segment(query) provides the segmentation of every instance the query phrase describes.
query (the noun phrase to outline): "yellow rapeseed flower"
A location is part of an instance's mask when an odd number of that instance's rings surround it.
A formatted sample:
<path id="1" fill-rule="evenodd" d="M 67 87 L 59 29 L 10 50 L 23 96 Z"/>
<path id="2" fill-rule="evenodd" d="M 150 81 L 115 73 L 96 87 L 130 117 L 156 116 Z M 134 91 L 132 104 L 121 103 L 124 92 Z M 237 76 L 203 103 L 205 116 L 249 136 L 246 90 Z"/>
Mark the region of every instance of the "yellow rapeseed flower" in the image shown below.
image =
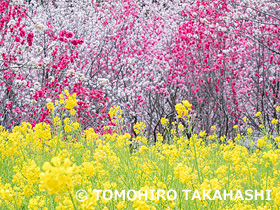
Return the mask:
<path id="1" fill-rule="evenodd" d="M 167 121 L 169 120 L 165 118 L 161 118 L 161 123 L 163 126 L 167 125 L 169 121 Z"/>
<path id="2" fill-rule="evenodd" d="M 276 124 L 274 125 L 278 124 L 278 119 L 273 118 L 272 122 L 271 120 L 272 124 Z"/>
<path id="3" fill-rule="evenodd" d="M 52 112 L 54 108 L 54 104 L 52 102 L 48 102 L 50 103 L 47 103 L 47 109 L 49 109 L 49 112 Z"/>

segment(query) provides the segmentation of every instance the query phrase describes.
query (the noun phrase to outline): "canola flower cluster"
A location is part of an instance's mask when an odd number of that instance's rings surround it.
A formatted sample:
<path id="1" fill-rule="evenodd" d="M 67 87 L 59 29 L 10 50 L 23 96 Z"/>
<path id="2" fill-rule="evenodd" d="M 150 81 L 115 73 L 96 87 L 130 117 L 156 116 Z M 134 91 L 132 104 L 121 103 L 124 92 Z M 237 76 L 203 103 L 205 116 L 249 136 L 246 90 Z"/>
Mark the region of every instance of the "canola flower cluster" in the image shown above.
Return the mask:
<path id="1" fill-rule="evenodd" d="M 223 137 L 218 138 L 214 126 L 210 135 L 203 131 L 198 133 L 192 132 L 190 139 L 184 133 L 186 128 L 182 124 L 178 125 L 179 130 L 171 129 L 168 133 L 172 141 L 167 142 L 161 134 L 157 134 L 157 142 L 151 144 L 144 135 L 145 124 L 141 123 L 136 124 L 134 128 L 138 136 L 134 139 L 129 133 L 120 133 L 118 129 L 114 134 L 98 134 L 91 128 L 83 130 L 75 120 L 73 111 L 77 103 L 75 96 L 66 91 L 66 100 L 62 94 L 60 101 L 71 114 L 72 118 L 65 118 L 53 116 L 53 124 L 38 123 L 34 128 L 26 122 L 9 132 L 0 126 L 0 167 L 1 171 L 0 184 L 0 209 L 29 209 L 40 210 L 55 209 L 59 210 L 96 209 L 122 209 L 151 210 L 162 209 L 166 210 L 175 209 L 233 209 L 237 210 L 248 209 L 266 210 L 271 209 L 279 209 L 280 203 L 280 171 L 278 142 L 280 136 L 273 136 L 264 130 L 262 137 L 257 141 L 257 145 L 250 144 L 250 149 L 238 143 L 244 138 L 245 134 L 238 133 L 239 126 L 233 127 L 238 134 L 234 140 Z M 187 189 L 201 193 L 211 190 L 210 197 L 217 190 L 237 191 L 256 190 L 271 190 L 271 200 L 245 200 L 241 199 L 231 200 L 222 200 L 218 199 L 208 200 L 193 199 L 186 200 L 182 192 Z M 130 200 L 97 198 L 96 189 L 107 190 L 119 190 L 154 191 L 158 190 L 165 191 L 173 190 L 179 193 L 176 199 L 166 200 L 162 199 L 140 199 Z M 179 117 L 191 122 L 189 112 L 192 106 L 189 102 L 185 101 L 175 107 Z M 117 120 L 122 112 L 119 107 L 115 106 L 111 110 L 109 114 Z M 86 199 L 78 200 L 75 196 L 81 188 L 87 192 Z M 56 108 L 50 101 L 47 106 L 51 113 Z M 131 152 L 130 145 L 138 143 L 135 151 Z M 169 122 L 164 117 L 160 122 L 166 126 Z M 253 133 L 248 129 L 246 136 L 250 137 Z"/>

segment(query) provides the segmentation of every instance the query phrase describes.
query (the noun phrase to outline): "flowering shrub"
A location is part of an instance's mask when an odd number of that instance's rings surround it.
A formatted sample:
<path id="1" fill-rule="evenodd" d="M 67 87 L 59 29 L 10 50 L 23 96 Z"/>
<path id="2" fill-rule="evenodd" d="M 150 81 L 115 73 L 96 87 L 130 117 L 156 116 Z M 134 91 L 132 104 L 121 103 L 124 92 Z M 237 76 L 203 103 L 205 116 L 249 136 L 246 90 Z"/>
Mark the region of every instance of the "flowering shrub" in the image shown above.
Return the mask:
<path id="1" fill-rule="evenodd" d="M 49 102 L 55 103 L 64 89 L 77 94 L 78 105 L 77 116 L 84 128 L 91 127 L 99 131 L 105 126 L 114 126 L 107 114 L 112 104 L 122 107 L 125 122 L 130 133 L 133 133 L 133 126 L 137 121 L 146 123 L 145 131 L 150 140 L 156 141 L 156 132 L 164 133 L 164 128 L 159 121 L 164 117 L 171 123 L 176 120 L 175 105 L 182 100 L 188 99 L 196 112 L 196 128 L 209 132 L 214 124 L 219 136 L 234 136 L 233 125 L 239 124 L 241 129 L 247 127 L 241 119 L 246 116 L 256 135 L 260 132 L 258 121 L 254 113 L 261 111 L 266 126 L 277 132 L 270 121 L 277 116 L 274 108 L 279 105 L 278 93 L 279 85 L 279 31 L 278 27 L 279 5 L 271 1 L 262 2 L 224 1 L 155 1 L 151 0 L 137 1 L 80 1 L 49 1 L 42 3 L 35 1 L 1 0 L 1 12 L 0 31 L 1 35 L 0 50 L 1 63 L 0 70 L 0 123 L 9 130 L 25 121 L 30 122 L 32 126 L 40 122 L 49 123 L 49 113 L 44 105 Z"/>
<path id="2" fill-rule="evenodd" d="M 0 56 L 3 61 L 3 65 L 1 65 L 0 98 L 0 121 L 6 128 L 11 129 L 22 122 L 30 122 L 32 126 L 39 122 L 44 122 L 49 123 L 49 113 L 44 104 L 50 102 L 55 102 L 66 87 L 72 93 L 77 93 L 78 105 L 77 116 L 81 124 L 86 127 L 90 126 L 99 131 L 109 119 L 105 111 L 108 99 L 105 95 L 105 92 L 90 84 L 81 72 L 75 71 L 82 66 L 76 62 L 79 58 L 79 52 L 75 46 L 84 44 L 84 39 L 75 37 L 73 32 L 64 30 L 58 31 L 54 30 L 51 22 L 44 22 L 44 14 L 40 17 L 34 9 L 38 3 L 30 4 L 23 1 L 16 2 L 12 1 L 3 1 L 2 9 L 1 30 L 2 37 L 1 42 Z M 30 8 L 31 4 L 35 7 Z"/>

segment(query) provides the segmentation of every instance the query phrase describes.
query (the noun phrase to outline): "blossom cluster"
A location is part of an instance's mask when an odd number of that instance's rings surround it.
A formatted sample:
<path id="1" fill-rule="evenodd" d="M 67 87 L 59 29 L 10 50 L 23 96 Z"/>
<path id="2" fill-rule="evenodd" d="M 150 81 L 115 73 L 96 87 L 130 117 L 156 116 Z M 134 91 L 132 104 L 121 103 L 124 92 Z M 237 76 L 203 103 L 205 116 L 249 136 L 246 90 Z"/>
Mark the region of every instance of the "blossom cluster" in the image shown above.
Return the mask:
<path id="1" fill-rule="evenodd" d="M 111 106 L 117 104 L 122 107 L 125 123 L 132 134 L 134 118 L 146 124 L 146 133 L 155 142 L 157 131 L 164 135 L 164 126 L 159 122 L 163 116 L 172 124 L 177 120 L 174 114 L 176 104 L 185 99 L 189 100 L 197 114 L 195 121 L 198 129 L 209 132 L 214 124 L 219 136 L 234 137 L 233 125 L 237 125 L 244 131 L 246 124 L 240 119 L 247 117 L 256 137 L 261 131 L 258 120 L 254 113 L 261 111 L 265 122 L 276 133 L 272 120 L 276 116 L 275 109 L 279 104 L 279 68 L 280 63 L 279 50 L 279 5 L 272 0 L 264 1 L 249 0 L 245 2 L 229 0 L 214 1 L 148 0 L 137 1 L 127 0 L 106 0 L 102 1 L 74 0 L 70 2 L 66 0 L 58 1 L 47 1 L 42 4 L 34 0 L 26 1 L 0 0 L 1 17 L 0 26 L 0 123 L 9 130 L 27 120 L 33 126 L 38 122 L 50 122 L 49 113 L 45 106 L 46 102 L 55 102 L 64 89 L 77 94 L 77 117 L 85 128 L 92 127 L 100 132 L 102 127 L 115 125 L 107 114 Z"/>

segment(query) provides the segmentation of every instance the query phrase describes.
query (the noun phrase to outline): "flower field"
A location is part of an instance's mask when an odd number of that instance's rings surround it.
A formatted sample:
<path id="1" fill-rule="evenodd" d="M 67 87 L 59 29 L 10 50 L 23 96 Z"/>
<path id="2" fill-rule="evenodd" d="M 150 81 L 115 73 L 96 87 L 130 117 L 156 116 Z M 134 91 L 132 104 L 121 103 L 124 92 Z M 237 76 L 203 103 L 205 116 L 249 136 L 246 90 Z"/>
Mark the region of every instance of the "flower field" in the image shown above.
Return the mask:
<path id="1" fill-rule="evenodd" d="M 121 132 L 121 127 L 109 134 L 98 134 L 93 129 L 81 130 L 75 116 L 76 96 L 65 91 L 66 95 L 61 97 L 59 104 L 64 107 L 62 112 L 72 113 L 69 118 L 62 119 L 54 116 L 52 124 L 40 123 L 33 127 L 28 123 L 17 126 L 10 132 L 1 127 L 0 139 L 1 165 L 1 201 L 0 205 L 2 209 L 119 209 L 235 209 L 278 209 L 280 204 L 280 193 L 279 180 L 280 166 L 278 157 L 280 153 L 278 147 L 273 142 L 278 142 L 280 138 L 270 135 L 264 128 L 262 137 L 258 138 L 256 146 L 252 140 L 249 148 L 244 146 L 245 139 L 249 140 L 252 135 L 249 128 L 247 134 L 238 134 L 236 139 L 218 138 L 214 126 L 207 138 L 204 131 L 197 133 L 192 133 L 190 138 L 186 137 L 187 128 L 180 124 L 178 128 L 171 126 L 169 132 L 169 141 L 159 133 L 156 143 L 150 144 L 143 133 L 145 124 L 139 122 L 133 127 L 138 137 L 132 138 L 130 134 Z M 179 118 L 183 118 L 187 123 L 191 123 L 192 105 L 187 100 L 175 106 Z M 123 121 L 120 107 L 114 106 L 109 113 L 116 123 L 121 125 Z M 54 106 L 51 102 L 47 104 L 49 112 L 53 114 Z M 168 128 L 169 121 L 163 118 L 161 123 Z M 238 133 L 238 125 L 234 128 Z M 113 194 L 116 190 L 120 194 Z"/>
<path id="2" fill-rule="evenodd" d="M 0 0 L 0 202 L 0 209 L 33 210 L 122 209 L 134 210 L 201 209 L 235 209 L 278 210 L 280 205 L 279 154 L 280 136 L 280 3 L 276 0 L 32 0 Z"/>

